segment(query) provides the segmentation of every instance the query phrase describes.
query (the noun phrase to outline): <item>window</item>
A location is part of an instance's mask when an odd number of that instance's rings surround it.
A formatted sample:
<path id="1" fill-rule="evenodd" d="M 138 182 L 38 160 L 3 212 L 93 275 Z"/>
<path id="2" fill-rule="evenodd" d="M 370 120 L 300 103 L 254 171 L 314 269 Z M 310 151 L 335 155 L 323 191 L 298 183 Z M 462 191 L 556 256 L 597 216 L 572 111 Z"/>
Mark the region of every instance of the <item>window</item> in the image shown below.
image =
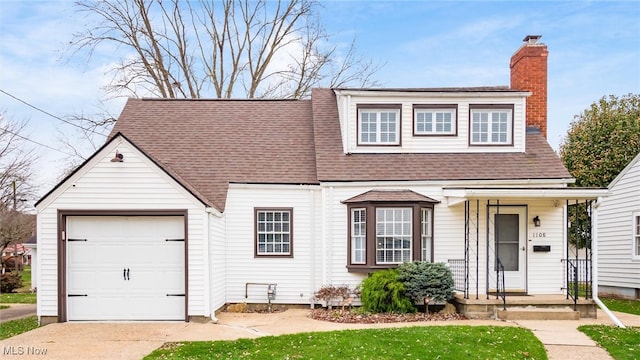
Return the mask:
<path id="1" fill-rule="evenodd" d="M 640 213 L 634 213 L 633 218 L 634 222 L 632 223 L 634 224 L 633 229 L 633 238 L 634 256 L 636 257 L 640 257 Z"/>
<path id="2" fill-rule="evenodd" d="M 423 105 L 414 105 L 414 135 L 455 135 L 457 132 L 457 123 L 456 121 L 457 105 L 431 105 L 427 106 Z"/>
<path id="3" fill-rule="evenodd" d="M 425 261 L 424 259 L 431 259 L 432 237 L 432 226 L 431 222 L 432 218 L 432 208 L 422 208 L 421 221 L 421 240 L 422 254 L 421 258 Z"/>
<path id="4" fill-rule="evenodd" d="M 292 211 L 291 207 L 286 209 L 255 209 L 255 256 L 293 256 L 292 221 Z"/>
<path id="5" fill-rule="evenodd" d="M 412 208 L 376 208 L 376 264 L 398 264 L 404 262 L 411 261 L 412 228 Z"/>
<path id="6" fill-rule="evenodd" d="M 470 139 L 470 144 L 475 145 L 512 145 L 513 121 L 513 107 L 506 108 L 497 106 L 489 107 L 485 106 L 479 107 L 471 106 Z"/>
<path id="7" fill-rule="evenodd" d="M 358 113 L 358 144 L 365 145 L 400 145 L 400 106 L 385 106 L 381 108 L 359 108 Z"/>
<path id="8" fill-rule="evenodd" d="M 369 201 L 349 203 L 349 222 L 350 226 L 348 248 L 349 254 L 347 267 L 350 272 L 368 272 L 372 270 L 394 267 L 401 263 L 411 261 L 432 261 L 433 233 L 433 207 L 433 203 L 427 202 L 402 202 L 394 203 L 384 202 L 378 203 Z"/>
<path id="9" fill-rule="evenodd" d="M 366 209 L 360 208 L 351 209 L 351 242 L 352 254 L 351 263 L 358 264 L 364 264 L 366 260 Z"/>

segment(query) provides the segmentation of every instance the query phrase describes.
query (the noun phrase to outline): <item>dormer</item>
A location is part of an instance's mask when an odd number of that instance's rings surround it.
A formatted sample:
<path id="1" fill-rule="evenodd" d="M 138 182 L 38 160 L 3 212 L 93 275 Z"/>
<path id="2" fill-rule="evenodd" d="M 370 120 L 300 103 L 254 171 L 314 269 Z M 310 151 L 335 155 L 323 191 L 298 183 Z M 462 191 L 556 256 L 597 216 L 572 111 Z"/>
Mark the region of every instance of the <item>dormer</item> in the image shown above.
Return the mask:
<path id="1" fill-rule="evenodd" d="M 333 90 L 336 95 L 344 153 L 438 153 L 525 152 L 527 127 L 536 127 L 546 137 L 547 117 L 547 61 L 548 53 L 546 45 L 539 42 L 540 35 L 527 35 L 523 45 L 511 56 L 511 87 L 493 87 L 375 89 L 342 88 Z"/>

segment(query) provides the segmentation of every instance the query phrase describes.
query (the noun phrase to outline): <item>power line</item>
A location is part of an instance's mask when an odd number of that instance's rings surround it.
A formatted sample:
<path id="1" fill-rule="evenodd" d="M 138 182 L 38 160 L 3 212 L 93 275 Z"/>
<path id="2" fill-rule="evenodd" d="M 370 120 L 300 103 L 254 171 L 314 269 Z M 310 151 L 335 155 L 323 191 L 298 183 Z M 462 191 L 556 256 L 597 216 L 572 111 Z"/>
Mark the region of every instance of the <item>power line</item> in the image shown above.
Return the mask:
<path id="1" fill-rule="evenodd" d="M 91 129 L 88 129 L 69 121 L 62 118 L 33 105 L 28 102 L 17 97 L 7 92 L 0 88 L 0 92 L 38 111 L 56 119 L 85 131 L 90 132 L 97 135 L 106 136 L 106 135 L 95 131 Z"/>
<path id="2" fill-rule="evenodd" d="M 75 154 L 71 154 L 58 149 L 52 147 L 41 143 L 37 141 L 30 139 L 19 134 L 8 129 L 2 128 L 0 128 L 3 131 L 7 132 L 24 140 L 35 144 L 49 149 L 69 156 L 76 156 Z"/>

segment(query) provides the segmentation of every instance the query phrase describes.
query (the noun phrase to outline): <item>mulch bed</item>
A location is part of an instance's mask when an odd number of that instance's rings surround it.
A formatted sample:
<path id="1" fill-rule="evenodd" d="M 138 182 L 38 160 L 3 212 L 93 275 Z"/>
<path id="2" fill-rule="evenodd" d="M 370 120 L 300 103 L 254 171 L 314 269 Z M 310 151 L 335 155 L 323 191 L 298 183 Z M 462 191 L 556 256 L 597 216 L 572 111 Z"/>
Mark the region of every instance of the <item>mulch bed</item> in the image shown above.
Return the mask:
<path id="1" fill-rule="evenodd" d="M 356 311 L 337 309 L 330 310 L 322 308 L 323 309 L 315 309 L 310 312 L 309 317 L 318 320 L 339 323 L 360 323 L 364 324 L 383 323 L 408 322 L 427 321 L 467 320 L 468 319 L 465 315 L 459 314 L 427 313 L 399 314 L 390 314 L 386 313 L 376 314 L 363 314 Z"/>

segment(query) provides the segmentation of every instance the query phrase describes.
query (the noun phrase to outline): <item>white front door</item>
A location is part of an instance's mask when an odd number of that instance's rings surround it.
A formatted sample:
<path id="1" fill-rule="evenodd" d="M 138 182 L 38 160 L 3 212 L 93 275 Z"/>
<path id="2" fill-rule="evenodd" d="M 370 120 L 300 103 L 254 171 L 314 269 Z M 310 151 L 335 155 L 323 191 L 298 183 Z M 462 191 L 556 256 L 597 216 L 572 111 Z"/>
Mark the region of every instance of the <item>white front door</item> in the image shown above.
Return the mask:
<path id="1" fill-rule="evenodd" d="M 185 263 L 184 218 L 180 216 L 68 216 L 67 221 L 66 243 L 67 257 L 67 306 L 68 320 L 185 320 Z"/>
<path id="2" fill-rule="evenodd" d="M 504 287 L 507 292 L 521 292 L 526 293 L 526 276 L 527 272 L 526 265 L 526 219 L 527 209 L 523 206 L 500 206 L 491 208 L 490 214 L 492 222 L 490 232 L 491 236 L 490 241 L 490 258 L 491 270 L 489 288 L 495 290 L 496 286 L 496 267 L 499 261 L 504 268 Z"/>

